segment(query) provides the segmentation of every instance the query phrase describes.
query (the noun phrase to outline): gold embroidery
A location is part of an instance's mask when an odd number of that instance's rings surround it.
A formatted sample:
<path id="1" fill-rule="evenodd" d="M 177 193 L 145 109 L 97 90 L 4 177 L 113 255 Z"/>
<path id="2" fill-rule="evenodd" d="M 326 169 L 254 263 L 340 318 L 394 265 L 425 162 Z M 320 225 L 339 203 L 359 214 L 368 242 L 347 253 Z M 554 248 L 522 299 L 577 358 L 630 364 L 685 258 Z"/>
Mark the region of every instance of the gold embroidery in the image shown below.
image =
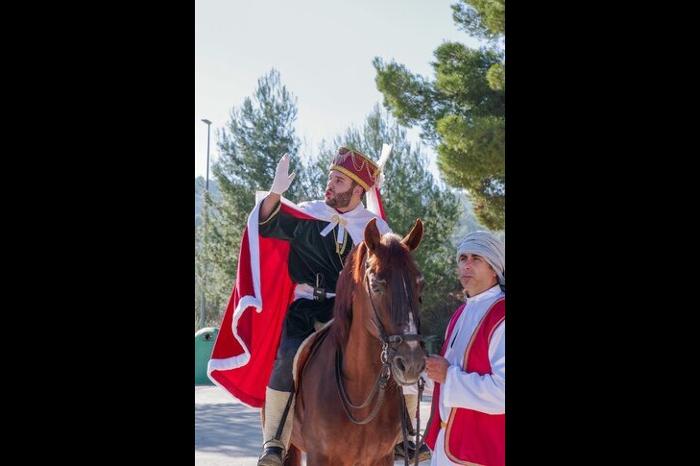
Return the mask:
<path id="1" fill-rule="evenodd" d="M 332 229 L 333 233 L 335 248 L 337 254 L 340 260 L 342 268 L 344 267 L 344 263 L 342 255 L 345 251 L 347 243 L 347 238 L 350 233 L 346 230 L 344 234 L 342 246 L 338 243 L 335 231 L 335 228 Z"/>

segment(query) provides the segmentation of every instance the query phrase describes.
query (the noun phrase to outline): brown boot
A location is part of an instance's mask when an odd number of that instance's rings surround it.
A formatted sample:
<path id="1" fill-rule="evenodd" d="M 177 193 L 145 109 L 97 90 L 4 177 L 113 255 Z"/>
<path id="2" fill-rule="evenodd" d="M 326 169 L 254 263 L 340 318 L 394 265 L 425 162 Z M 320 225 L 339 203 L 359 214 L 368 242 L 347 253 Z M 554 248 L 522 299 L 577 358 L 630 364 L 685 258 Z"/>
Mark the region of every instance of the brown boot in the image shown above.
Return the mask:
<path id="1" fill-rule="evenodd" d="M 400 442 L 396 445 L 394 450 L 395 460 L 400 460 L 407 456 L 410 464 L 414 461 L 416 454 L 416 445 L 413 441 L 409 440 L 408 442 L 408 455 L 405 454 L 403 442 Z M 425 443 L 422 443 L 418 453 L 419 462 L 431 459 L 431 453 L 428 447 Z"/>
<path id="2" fill-rule="evenodd" d="M 413 461 L 417 453 L 418 456 L 418 461 L 421 462 L 426 460 L 430 460 L 431 456 L 431 452 L 428 446 L 423 442 L 417 452 L 415 449 L 411 450 L 411 454 L 409 456 L 409 461 Z"/>

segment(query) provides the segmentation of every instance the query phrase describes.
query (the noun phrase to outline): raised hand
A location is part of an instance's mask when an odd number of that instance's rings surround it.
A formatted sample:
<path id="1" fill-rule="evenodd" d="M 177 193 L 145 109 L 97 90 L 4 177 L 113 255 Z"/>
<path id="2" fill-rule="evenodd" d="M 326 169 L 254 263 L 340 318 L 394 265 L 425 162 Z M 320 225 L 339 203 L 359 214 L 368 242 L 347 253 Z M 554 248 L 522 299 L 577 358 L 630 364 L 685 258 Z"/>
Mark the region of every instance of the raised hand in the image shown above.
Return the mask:
<path id="1" fill-rule="evenodd" d="M 289 187 L 295 176 L 295 171 L 288 175 L 289 169 L 289 155 L 285 153 L 278 163 L 274 179 L 270 192 L 280 195 L 289 189 Z"/>

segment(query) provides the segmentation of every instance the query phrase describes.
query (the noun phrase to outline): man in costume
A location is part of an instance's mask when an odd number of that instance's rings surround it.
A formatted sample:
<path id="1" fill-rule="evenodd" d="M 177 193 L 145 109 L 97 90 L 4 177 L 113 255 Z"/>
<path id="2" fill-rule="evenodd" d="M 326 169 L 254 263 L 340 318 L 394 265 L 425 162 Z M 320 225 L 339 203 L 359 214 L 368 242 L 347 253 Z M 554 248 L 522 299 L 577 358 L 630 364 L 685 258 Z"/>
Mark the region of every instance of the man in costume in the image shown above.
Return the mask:
<path id="1" fill-rule="evenodd" d="M 379 192 L 380 166 L 361 153 L 343 147 L 339 149 L 331 164 L 324 200 L 294 204 L 281 197 L 294 179 L 295 173 L 289 174 L 289 156 L 285 154 L 277 165 L 274 181 L 267 196 L 255 206 L 249 217 L 242 241 L 235 288 L 223 319 L 208 368 L 209 378 L 250 407 L 264 407 L 263 450 L 258 462 L 259 466 L 281 465 L 291 437 L 293 414 L 293 386 L 292 365 L 297 348 L 317 327 L 331 319 L 337 280 L 352 247 L 363 240 L 364 229 L 368 221 L 375 217 L 381 234 L 391 231 L 385 220 Z M 391 148 L 385 145 L 381 159 L 385 160 Z M 360 202 L 366 194 L 368 209 Z"/>
<path id="2" fill-rule="evenodd" d="M 463 465 L 505 466 L 505 252 L 503 243 L 491 233 L 478 231 L 467 235 L 457 249 L 457 272 L 466 296 L 466 302 L 455 311 L 448 325 L 440 356 L 432 355 L 426 359 L 426 374 L 435 382 L 431 416 L 426 435 L 426 442 L 433 452 L 430 466 Z"/>

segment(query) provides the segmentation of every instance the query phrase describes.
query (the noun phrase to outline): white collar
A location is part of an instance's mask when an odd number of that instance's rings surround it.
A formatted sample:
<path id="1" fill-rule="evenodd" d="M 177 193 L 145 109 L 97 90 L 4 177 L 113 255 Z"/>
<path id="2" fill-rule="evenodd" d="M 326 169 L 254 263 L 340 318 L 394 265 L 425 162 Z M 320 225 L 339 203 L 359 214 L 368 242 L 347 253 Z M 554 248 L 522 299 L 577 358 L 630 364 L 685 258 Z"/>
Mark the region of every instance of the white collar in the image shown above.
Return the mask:
<path id="1" fill-rule="evenodd" d="M 339 225 L 338 230 L 337 242 L 342 243 L 346 228 L 355 244 L 359 244 L 364 238 L 364 230 L 367 223 L 373 218 L 377 218 L 377 224 L 380 234 L 390 233 L 391 230 L 387 223 L 379 217 L 365 208 L 361 202 L 352 210 L 342 214 L 326 204 L 325 201 L 316 201 L 304 202 L 296 205 L 282 197 L 282 202 L 291 207 L 301 211 L 308 215 L 320 220 L 330 222 L 328 226 L 320 233 L 324 236 L 329 234 L 332 229 Z"/>
<path id="2" fill-rule="evenodd" d="M 499 284 L 497 284 L 492 287 L 472 297 L 467 297 L 465 302 L 472 303 L 476 303 L 482 301 L 486 299 L 493 298 L 499 295 L 502 291 Z"/>

